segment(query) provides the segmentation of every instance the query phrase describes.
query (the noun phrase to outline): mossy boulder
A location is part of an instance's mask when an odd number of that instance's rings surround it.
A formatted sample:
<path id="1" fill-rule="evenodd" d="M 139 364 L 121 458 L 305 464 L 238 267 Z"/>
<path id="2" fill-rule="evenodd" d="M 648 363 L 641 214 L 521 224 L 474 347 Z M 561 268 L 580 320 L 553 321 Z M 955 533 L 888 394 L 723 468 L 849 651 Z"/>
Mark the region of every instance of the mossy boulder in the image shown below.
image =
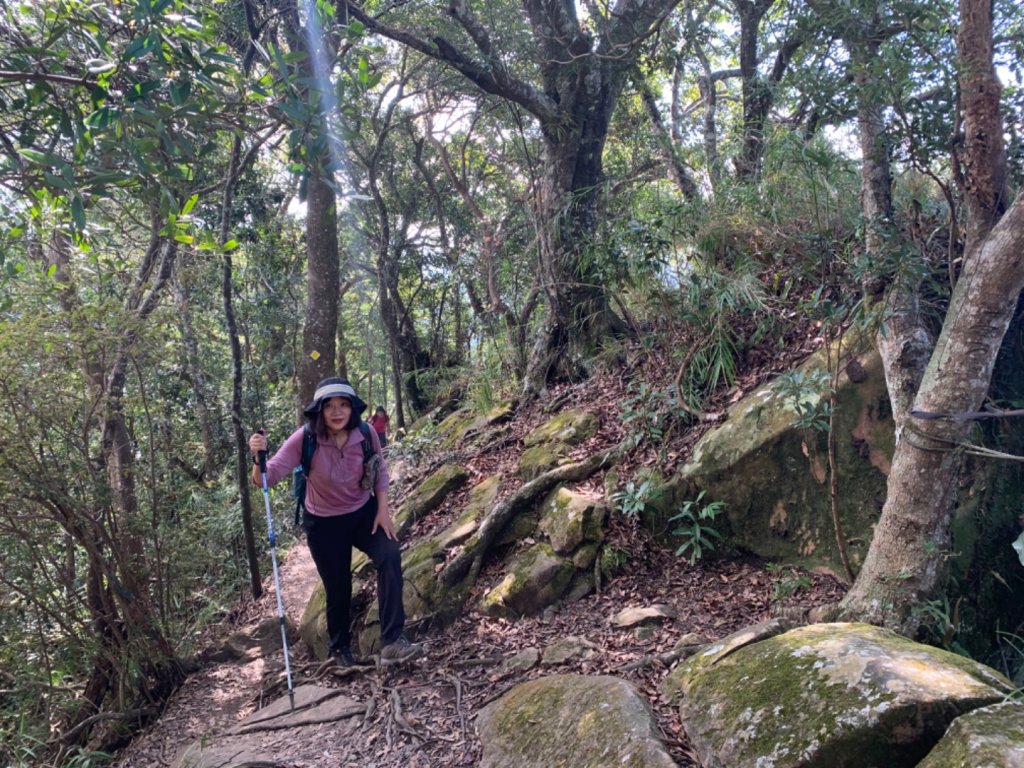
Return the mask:
<path id="1" fill-rule="evenodd" d="M 629 682 L 609 676 L 552 675 L 519 685 L 480 711 L 475 725 L 483 748 L 479 768 L 658 768 L 675 768 L 676 764 L 659 738 L 656 723 L 643 696 Z"/>
<path id="2" fill-rule="evenodd" d="M 472 408 L 464 407 L 455 411 L 442 420 L 437 426 L 437 431 L 441 434 L 442 446 L 446 449 L 450 449 L 459 442 L 464 434 L 471 426 L 475 420 L 476 414 Z"/>
<path id="3" fill-rule="evenodd" d="M 403 600 L 408 622 L 428 617 L 435 623 L 443 626 L 456 615 L 464 603 L 469 584 L 461 584 L 445 589 L 437 579 L 437 572 L 449 549 L 461 546 L 474 547 L 473 535 L 479 527 L 480 522 L 492 506 L 501 486 L 502 478 L 500 474 L 486 478 L 471 489 L 467 503 L 461 515 L 439 534 L 419 540 L 403 553 Z M 375 646 L 379 638 L 378 609 L 375 601 L 367 606 L 366 615 L 362 618 L 358 644 L 362 652 L 369 653 Z"/>
<path id="4" fill-rule="evenodd" d="M 323 585 L 319 580 L 306 605 L 299 623 L 298 634 L 300 639 L 318 659 L 327 659 L 327 653 L 326 597 Z M 357 596 L 367 585 L 366 579 L 354 577 L 352 586 L 353 596 Z M 374 573 L 371 568 L 370 574 Z"/>
<path id="5" fill-rule="evenodd" d="M 568 410 L 559 413 L 527 434 L 523 439 L 524 449 L 521 453 L 516 473 L 526 481 L 532 480 L 544 473 L 570 461 L 568 455 L 570 447 L 582 442 L 597 432 L 599 421 L 595 415 L 583 410 Z"/>
<path id="6" fill-rule="evenodd" d="M 585 543 L 600 544 L 604 538 L 604 524 L 607 517 L 607 506 L 582 494 L 571 491 L 563 486 L 559 486 L 548 497 L 542 506 L 544 511 L 538 527 L 548 538 L 553 550 L 558 554 L 569 555 Z"/>
<path id="7" fill-rule="evenodd" d="M 557 555 L 545 541 L 532 546 L 516 558 L 501 582 L 484 596 L 480 604 L 481 612 L 491 616 L 515 617 L 540 613 L 545 608 L 560 599 L 571 583 L 576 569 L 571 560 Z"/>
<path id="8" fill-rule="evenodd" d="M 829 489 L 829 466 L 826 431 L 799 426 L 801 415 L 821 405 L 826 396 L 827 358 L 823 351 L 806 361 L 788 380 L 804 381 L 808 387 L 796 395 L 775 383 L 762 387 L 735 404 L 724 423 L 704 436 L 695 446 L 692 458 L 645 513 L 645 523 L 672 544 L 667 520 L 684 501 L 705 492 L 704 500 L 725 502 L 725 518 L 719 532 L 727 533 L 731 545 L 769 559 L 828 569 L 837 574 L 845 574 L 836 541 Z M 894 444 L 894 429 L 880 356 L 873 349 L 846 363 L 840 372 L 834 420 L 839 509 L 852 567 L 862 564 L 886 495 L 887 481 Z"/>
<path id="9" fill-rule="evenodd" d="M 526 449 L 521 453 L 517 467 L 517 474 L 525 481 L 530 481 L 568 461 L 564 452 L 564 447 L 559 444 L 544 444 L 531 447 Z"/>
<path id="10" fill-rule="evenodd" d="M 686 731 L 706 768 L 803 768 L 833 766 L 912 768 L 929 753 L 955 718 L 967 712 L 1003 700 L 1010 682 L 992 669 L 961 656 L 913 642 L 886 630 L 862 624 L 816 624 L 795 629 L 763 640 L 728 649 L 716 643 L 670 672 L 668 692 L 679 691 L 681 715 Z"/>
<path id="11" fill-rule="evenodd" d="M 506 422 L 514 415 L 517 404 L 513 399 L 495 404 L 486 413 L 480 414 L 472 408 L 466 407 L 457 410 L 442 421 L 437 428 L 442 437 L 442 446 L 446 449 L 450 449 L 465 443 L 472 443 L 489 431 L 491 427 Z"/>
<path id="12" fill-rule="evenodd" d="M 469 472 L 461 466 L 453 464 L 445 464 L 419 484 L 408 497 L 396 516 L 396 529 L 401 537 L 416 522 L 441 505 L 450 493 L 460 488 L 469 478 Z"/>
<path id="13" fill-rule="evenodd" d="M 1024 765 L 1024 704 L 1016 700 L 977 709 L 956 719 L 939 742 L 917 768 L 963 768 L 968 765 L 974 768 L 1019 768 Z"/>
<path id="14" fill-rule="evenodd" d="M 571 409 L 559 413 L 527 434 L 523 439 L 524 447 L 529 448 L 534 446 L 555 443 L 567 445 L 575 445 L 580 443 L 595 434 L 599 426 L 599 422 L 596 416 L 589 412 L 577 409 Z"/>

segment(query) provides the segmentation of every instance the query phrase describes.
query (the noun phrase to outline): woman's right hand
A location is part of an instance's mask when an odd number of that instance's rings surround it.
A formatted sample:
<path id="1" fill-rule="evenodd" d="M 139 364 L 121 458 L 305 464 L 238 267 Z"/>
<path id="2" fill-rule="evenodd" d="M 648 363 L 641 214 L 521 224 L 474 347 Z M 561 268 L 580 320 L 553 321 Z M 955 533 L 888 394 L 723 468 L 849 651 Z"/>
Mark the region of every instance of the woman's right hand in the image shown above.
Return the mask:
<path id="1" fill-rule="evenodd" d="M 260 451 L 267 451 L 268 443 L 266 435 L 261 432 L 256 432 L 249 438 L 248 445 L 254 457 L 256 457 Z"/>

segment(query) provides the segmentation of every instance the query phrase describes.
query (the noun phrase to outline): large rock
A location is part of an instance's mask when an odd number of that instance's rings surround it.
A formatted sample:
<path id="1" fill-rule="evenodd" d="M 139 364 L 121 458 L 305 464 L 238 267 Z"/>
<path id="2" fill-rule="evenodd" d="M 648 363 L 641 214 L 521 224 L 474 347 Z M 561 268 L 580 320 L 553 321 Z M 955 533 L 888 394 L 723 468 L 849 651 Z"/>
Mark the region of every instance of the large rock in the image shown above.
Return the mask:
<path id="1" fill-rule="evenodd" d="M 668 519 L 685 499 L 693 499 L 703 489 L 707 501 L 725 501 L 725 519 L 720 532 L 729 534 L 729 543 L 769 559 L 812 567 L 825 567 L 838 575 L 845 575 L 836 541 L 829 489 L 827 438 L 825 431 L 797 427 L 801 413 L 820 406 L 827 395 L 826 386 L 808 387 L 799 398 L 779 387 L 778 381 L 753 392 L 731 408 L 727 420 L 696 443 L 691 460 L 645 513 L 645 522 L 656 531 L 672 531 Z M 834 422 L 838 473 L 839 507 L 850 558 L 855 569 L 863 560 L 884 501 L 894 442 L 893 425 L 880 357 L 872 350 L 846 364 L 840 373 Z M 823 382 L 820 374 L 827 372 L 825 352 L 819 352 L 792 374 L 790 381 Z"/>
<path id="2" fill-rule="evenodd" d="M 325 747 L 331 746 L 324 740 L 321 729 L 326 723 L 332 739 L 342 739 L 359 725 L 359 718 L 367 712 L 367 704 L 348 697 L 341 690 L 303 684 L 294 690 L 294 708 L 289 698 L 283 697 L 255 712 L 225 731 L 212 731 L 184 749 L 172 763 L 173 768 L 279 768 L 294 764 L 293 759 L 285 759 L 281 754 L 281 740 L 264 737 L 269 732 L 288 730 L 292 739 L 299 742 L 315 739 Z M 216 713 L 206 712 L 212 718 Z"/>
<path id="3" fill-rule="evenodd" d="M 441 563 L 447 558 L 447 550 L 458 547 L 473 547 L 473 535 L 479 527 L 481 521 L 493 505 L 502 484 L 502 475 L 492 475 L 471 488 L 466 505 L 460 516 L 439 534 L 419 540 L 403 553 L 403 602 L 408 622 L 412 622 L 427 616 L 437 625 L 444 625 L 461 610 L 468 584 L 445 590 L 437 580 L 436 575 Z M 379 644 L 379 611 L 376 601 L 371 601 L 358 634 L 357 644 L 362 653 L 371 653 Z"/>
<path id="4" fill-rule="evenodd" d="M 461 408 L 448 416 L 436 426 L 442 437 L 441 447 L 448 449 L 458 446 L 467 447 L 478 443 L 490 433 L 490 428 L 508 421 L 514 414 L 517 403 L 513 401 L 503 401 L 496 404 L 483 414 L 478 414 L 474 408 L 470 407 Z"/>
<path id="5" fill-rule="evenodd" d="M 585 543 L 600 543 L 604 537 L 604 524 L 607 517 L 607 507 L 593 499 L 581 494 L 573 492 L 560 485 L 548 498 L 543 506 L 544 514 L 539 523 L 539 529 L 547 535 L 553 549 L 558 554 L 569 555 Z"/>
<path id="6" fill-rule="evenodd" d="M 670 674 L 666 691 L 681 693 L 680 711 L 686 731 L 706 768 L 822 768 L 838 766 L 910 768 L 923 759 L 958 715 L 1002 700 L 1010 687 L 1009 681 L 990 668 L 955 654 L 912 642 L 889 631 L 862 624 L 821 624 L 807 626 L 747 644 L 725 640 L 692 657 Z"/>
<path id="7" fill-rule="evenodd" d="M 469 478 L 469 473 L 464 467 L 453 464 L 445 464 L 420 483 L 408 497 L 395 517 L 397 531 L 400 536 L 404 535 L 413 524 L 441 505 L 449 494 L 463 486 Z"/>
<path id="8" fill-rule="evenodd" d="M 525 615 L 535 615 L 558 600 L 565 594 L 573 580 L 575 568 L 571 560 L 556 554 L 545 541 L 533 545 L 514 560 L 502 581 L 484 596 L 480 604 L 481 611 L 487 615 L 513 618 Z"/>
<path id="9" fill-rule="evenodd" d="M 537 614 L 554 603 L 576 601 L 594 589 L 593 565 L 604 537 L 604 525 L 607 518 L 607 507 L 594 499 L 560 486 L 551 492 L 537 510 L 517 517 L 502 534 L 497 544 L 518 544 L 538 531 L 548 539 L 515 552 L 507 561 L 505 578 L 481 600 L 481 610 L 489 615 L 511 617 Z"/>
<path id="10" fill-rule="evenodd" d="M 646 701 L 629 682 L 609 676 L 557 675 L 538 679 L 518 686 L 481 710 L 477 719 L 477 728 L 482 747 L 481 768 L 675 768 L 676 764 L 657 736 L 657 728 Z"/>
<path id="11" fill-rule="evenodd" d="M 957 718 L 937 745 L 917 768 L 1015 768 L 1024 767 L 1024 704 L 1016 700 L 979 709 Z"/>
<path id="12" fill-rule="evenodd" d="M 595 415 L 587 411 L 576 409 L 572 409 L 558 413 L 546 422 L 533 430 L 523 438 L 523 444 L 527 448 L 542 444 L 559 443 L 567 445 L 577 445 L 596 433 L 600 423 Z"/>
<path id="13" fill-rule="evenodd" d="M 572 460 L 568 456 L 569 448 L 582 442 L 596 433 L 600 423 L 596 416 L 586 411 L 574 409 L 559 413 L 527 434 L 523 439 L 524 450 L 521 454 L 516 473 L 526 481 L 534 479 L 544 473 Z"/>

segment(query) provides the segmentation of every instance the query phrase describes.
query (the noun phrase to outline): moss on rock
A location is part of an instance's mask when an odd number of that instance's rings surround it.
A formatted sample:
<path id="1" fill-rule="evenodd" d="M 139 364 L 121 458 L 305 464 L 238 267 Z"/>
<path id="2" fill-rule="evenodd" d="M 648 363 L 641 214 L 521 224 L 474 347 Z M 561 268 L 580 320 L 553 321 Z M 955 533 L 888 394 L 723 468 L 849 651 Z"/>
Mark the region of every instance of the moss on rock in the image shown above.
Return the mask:
<path id="1" fill-rule="evenodd" d="M 977 709 L 956 719 L 939 742 L 917 768 L 962 768 L 969 766 L 976 768 L 1019 768 L 1024 765 L 1024 703 L 1012 701 Z"/>
<path id="2" fill-rule="evenodd" d="M 803 627 L 724 653 L 720 643 L 693 657 L 670 674 L 674 687 L 682 693 L 681 714 L 688 733 L 707 768 L 734 768 L 851 765 L 850 755 L 857 755 L 857 766 L 912 767 L 933 747 L 955 716 L 1001 699 L 1007 681 L 994 671 L 963 657 L 912 642 L 892 632 L 861 624 L 828 624 Z"/>
<path id="3" fill-rule="evenodd" d="M 645 516 L 645 523 L 655 530 L 668 528 L 664 518 L 703 489 L 708 500 L 725 502 L 726 519 L 720 531 L 729 535 L 729 544 L 766 558 L 844 573 L 835 537 L 829 491 L 827 437 L 823 431 L 797 428 L 794 399 L 769 384 L 746 397 L 731 409 L 727 421 L 697 442 L 691 460 L 665 490 L 664 496 Z M 835 418 L 840 517 L 843 521 L 848 553 L 855 569 L 864 559 L 884 500 L 894 441 L 891 414 L 880 357 L 873 350 L 858 357 L 840 377 Z M 818 353 L 797 369 L 814 381 L 815 373 L 826 370 L 824 353 Z M 822 392 L 807 392 L 801 403 L 822 398 Z"/>
<path id="4" fill-rule="evenodd" d="M 542 542 L 533 546 L 517 558 L 503 580 L 482 598 L 480 608 L 483 613 L 493 616 L 514 617 L 538 613 L 561 597 L 571 582 L 575 569 L 571 561 L 556 555 L 548 544 Z"/>
<path id="5" fill-rule="evenodd" d="M 399 534 L 404 533 L 414 523 L 439 506 L 451 492 L 461 487 L 469 478 L 468 470 L 458 465 L 445 464 L 423 481 L 409 496 L 396 516 L 396 524 Z"/>
<path id="6" fill-rule="evenodd" d="M 560 443 L 566 445 L 575 445 L 582 442 L 597 432 L 599 421 L 595 415 L 586 411 L 573 409 L 560 412 L 543 424 L 533 430 L 523 438 L 523 445 L 528 448 L 539 445 L 554 443 Z"/>
<path id="7" fill-rule="evenodd" d="M 532 480 L 544 473 L 559 466 L 564 459 L 560 445 L 538 445 L 528 448 L 521 453 L 517 468 L 517 473 L 523 480 L 528 481 Z"/>
<path id="8" fill-rule="evenodd" d="M 550 494 L 542 505 L 543 514 L 538 527 L 547 535 L 553 549 L 558 554 L 569 554 L 585 543 L 600 543 L 604 537 L 604 523 L 607 516 L 607 508 L 588 497 L 571 491 L 563 486 L 559 486 Z"/>
<path id="9" fill-rule="evenodd" d="M 481 711 L 476 722 L 483 750 L 479 768 L 674 768 L 676 764 L 661 742 L 646 701 L 629 682 L 609 676 L 553 675 L 519 685 Z"/>

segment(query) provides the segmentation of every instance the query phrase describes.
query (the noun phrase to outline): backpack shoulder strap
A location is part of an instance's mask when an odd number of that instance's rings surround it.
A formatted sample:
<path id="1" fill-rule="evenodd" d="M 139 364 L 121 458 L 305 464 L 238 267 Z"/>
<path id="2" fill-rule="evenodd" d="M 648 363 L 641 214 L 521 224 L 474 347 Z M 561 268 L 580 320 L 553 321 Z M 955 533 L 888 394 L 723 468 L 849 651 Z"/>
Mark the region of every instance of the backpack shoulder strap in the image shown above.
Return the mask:
<path id="1" fill-rule="evenodd" d="M 304 475 L 308 476 L 310 470 L 312 458 L 317 446 L 316 437 L 308 425 L 303 425 L 303 440 L 301 458 L 301 468 Z"/>
<path id="2" fill-rule="evenodd" d="M 302 512 L 305 507 L 306 486 L 311 464 L 312 458 L 316 448 L 316 437 L 308 425 L 304 425 L 300 465 L 294 469 L 293 480 L 293 491 L 296 502 L 294 516 L 294 522 L 296 526 L 300 525 Z"/>
<path id="3" fill-rule="evenodd" d="M 375 453 L 370 435 L 370 427 L 367 422 L 360 420 L 359 425 L 359 430 L 363 438 L 363 456 L 364 464 Z"/>

